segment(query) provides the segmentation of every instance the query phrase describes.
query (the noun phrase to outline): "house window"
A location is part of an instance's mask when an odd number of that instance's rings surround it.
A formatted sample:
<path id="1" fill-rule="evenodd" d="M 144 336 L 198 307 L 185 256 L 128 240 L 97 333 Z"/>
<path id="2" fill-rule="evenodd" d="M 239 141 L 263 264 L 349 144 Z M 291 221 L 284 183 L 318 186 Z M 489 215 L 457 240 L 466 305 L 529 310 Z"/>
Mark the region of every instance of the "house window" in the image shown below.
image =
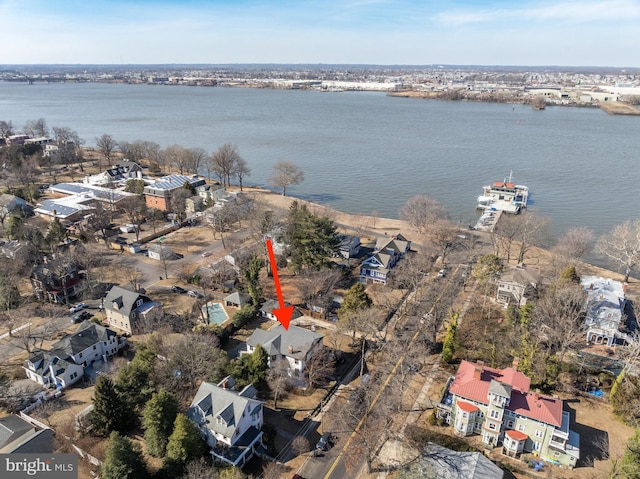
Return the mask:
<path id="1" fill-rule="evenodd" d="M 462 417 L 463 419 L 467 419 L 468 418 L 468 414 L 467 412 L 463 412 Z"/>
<path id="2" fill-rule="evenodd" d="M 513 429 L 514 424 L 513 421 L 508 421 L 507 424 L 507 428 L 509 429 Z"/>
<path id="3" fill-rule="evenodd" d="M 535 451 L 539 451 L 541 446 L 541 443 L 539 442 L 535 442 L 534 440 L 533 444 L 533 448 Z"/>
<path id="4" fill-rule="evenodd" d="M 535 435 L 536 438 L 542 438 L 544 434 L 543 431 L 539 430 L 536 430 Z"/>
<path id="5" fill-rule="evenodd" d="M 494 423 L 489 423 L 489 429 L 496 430 L 496 424 Z"/>
<path id="6" fill-rule="evenodd" d="M 83 357 L 83 353 L 81 353 L 83 352 L 79 353 L 79 358 L 82 358 Z"/>
<path id="7" fill-rule="evenodd" d="M 93 345 L 93 350 L 96 350 L 96 345 Z"/>
<path id="8" fill-rule="evenodd" d="M 523 423 L 518 425 L 518 431 L 523 432 L 525 431 L 525 423 L 524 425 Z"/>
<path id="9" fill-rule="evenodd" d="M 493 410 L 491 410 L 490 413 L 490 417 L 496 419 L 500 417 L 500 415 L 499 411 Z"/>

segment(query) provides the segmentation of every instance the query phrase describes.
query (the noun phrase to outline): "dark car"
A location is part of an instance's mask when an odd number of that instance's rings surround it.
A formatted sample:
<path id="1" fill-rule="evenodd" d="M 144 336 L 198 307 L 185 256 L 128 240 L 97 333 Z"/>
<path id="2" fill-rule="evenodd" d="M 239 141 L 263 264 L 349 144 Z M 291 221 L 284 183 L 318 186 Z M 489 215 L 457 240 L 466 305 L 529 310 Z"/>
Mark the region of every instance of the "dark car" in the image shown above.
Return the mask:
<path id="1" fill-rule="evenodd" d="M 176 285 L 174 285 L 171 287 L 171 291 L 175 293 L 178 293 L 183 294 L 187 293 L 187 290 Z"/>
<path id="2" fill-rule="evenodd" d="M 329 449 L 331 445 L 330 443 L 331 435 L 330 433 L 324 433 L 316 445 L 316 449 L 321 451 L 325 451 Z"/>
<path id="3" fill-rule="evenodd" d="M 72 317 L 72 322 L 75 324 L 79 323 L 92 317 L 91 313 L 87 311 L 82 311 Z"/>

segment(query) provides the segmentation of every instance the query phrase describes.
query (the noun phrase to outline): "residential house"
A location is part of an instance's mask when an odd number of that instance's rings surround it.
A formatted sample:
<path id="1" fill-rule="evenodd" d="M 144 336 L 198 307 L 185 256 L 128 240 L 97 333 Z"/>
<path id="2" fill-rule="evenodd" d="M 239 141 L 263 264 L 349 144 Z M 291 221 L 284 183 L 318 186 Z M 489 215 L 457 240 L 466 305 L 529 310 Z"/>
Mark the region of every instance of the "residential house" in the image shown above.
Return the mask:
<path id="1" fill-rule="evenodd" d="M 82 378 L 85 369 L 92 366 L 95 361 L 106 361 L 116 355 L 119 350 L 127 343 L 123 338 L 119 338 L 113 330 L 85 320 L 79 326 L 74 334 L 65 337 L 53 344 L 48 351 L 38 350 L 33 352 L 25 362 L 23 366 L 28 378 L 46 387 L 63 389 L 73 384 Z"/>
<path id="2" fill-rule="evenodd" d="M 234 307 L 241 308 L 250 302 L 251 298 L 249 294 L 243 292 L 235 291 L 224 298 L 223 300 L 226 306 L 230 306 Z"/>
<path id="3" fill-rule="evenodd" d="M 127 162 L 125 165 L 117 164 L 98 174 L 86 176 L 83 181 L 84 184 L 95 185 L 112 185 L 118 183 L 126 183 L 127 180 L 134 179 L 142 179 L 143 175 L 142 167 L 135 162 Z"/>
<path id="4" fill-rule="evenodd" d="M 148 247 L 148 258 L 160 261 L 170 259 L 173 257 L 173 253 L 170 247 L 160 244 L 153 244 Z"/>
<path id="5" fill-rule="evenodd" d="M 211 448 L 210 452 L 214 460 L 236 467 L 241 467 L 252 458 L 255 453 L 261 453 L 265 450 L 262 443 L 263 403 L 256 399 L 256 390 L 251 384 L 238 393 L 233 388 L 234 382 L 231 377 L 227 377 L 217 385 L 207 382 L 202 382 L 187 412 L 187 416 L 198 426 L 204 439 Z"/>
<path id="6" fill-rule="evenodd" d="M 389 239 L 379 240 L 376 249 L 362 264 L 360 270 L 360 281 L 364 283 L 369 282 L 386 284 L 390 272 L 405 254 L 410 251 L 411 242 L 405 238 L 402 234 L 398 234 Z"/>
<path id="7" fill-rule="evenodd" d="M 212 184 L 207 184 L 201 185 L 195 188 L 197 195 L 202 198 L 204 204 L 214 204 L 224 197 L 226 191 L 225 187 L 220 184 L 216 182 Z"/>
<path id="8" fill-rule="evenodd" d="M 339 242 L 338 247 L 338 254 L 342 257 L 346 259 L 352 258 L 358 255 L 360 248 L 361 244 L 360 237 L 352 235 L 342 234 L 338 234 L 337 238 Z"/>
<path id="9" fill-rule="evenodd" d="M 192 215 L 203 210 L 204 200 L 199 196 L 193 196 L 185 200 L 185 211 L 187 215 Z"/>
<path id="10" fill-rule="evenodd" d="M 289 365 L 289 374 L 294 377 L 300 377 L 304 371 L 307 363 L 315 352 L 323 348 L 323 335 L 291 324 L 287 330 L 280 324 L 279 324 L 267 331 L 260 329 L 255 330 L 253 334 L 246 340 L 247 349 L 243 353 L 252 353 L 258 344 L 262 346 L 268 354 L 270 368 L 276 360 L 286 359 Z"/>
<path id="11" fill-rule="evenodd" d="M 196 188 L 206 184 L 205 180 L 196 175 L 190 176 L 174 174 L 162 177 L 145 187 L 144 192 L 146 203 L 149 208 L 154 208 L 164 211 L 170 210 L 170 200 L 172 192 L 184 187 L 187 182 L 191 187 Z"/>
<path id="12" fill-rule="evenodd" d="M 414 463 L 411 467 L 411 471 L 421 475 L 418 477 L 426 477 L 434 479 L 503 479 L 505 475 L 504 471 L 494 463 L 481 452 L 460 452 L 449 449 L 443 446 L 432 443 L 428 443 L 424 448 L 421 455 Z"/>
<path id="13" fill-rule="evenodd" d="M 83 377 L 84 371 L 83 366 L 76 364 L 73 360 L 59 357 L 58 354 L 47 351 L 35 350 L 28 358 L 23 365 L 28 378 L 48 388 L 63 389 L 72 385 L 79 381 Z"/>
<path id="14" fill-rule="evenodd" d="M 140 320 L 151 321 L 155 321 L 163 317 L 163 312 L 161 304 L 151 299 L 146 295 L 117 286 L 113 286 L 107 293 L 103 301 L 103 306 L 106 313 L 106 322 L 110 327 L 115 328 L 128 334 L 133 334 L 136 329 L 135 323 Z"/>
<path id="15" fill-rule="evenodd" d="M 54 439 L 54 431 L 49 428 L 38 427 L 24 419 L 16 415 L 11 415 L 0 418 L 0 454 L 10 454 L 51 453 L 55 450 Z"/>
<path id="16" fill-rule="evenodd" d="M 29 254 L 29 247 L 24 243 L 19 241 L 13 240 L 8 241 L 0 241 L 0 254 L 6 258 L 14 260 L 24 260 Z"/>
<path id="17" fill-rule="evenodd" d="M 496 301 L 507 305 L 512 304 L 517 307 L 525 305 L 528 300 L 537 298 L 537 289 L 540 282 L 540 274 L 539 270 L 532 270 L 519 266 L 509 270 L 502 274 L 498 282 Z"/>
<path id="18" fill-rule="evenodd" d="M 260 316 L 264 318 L 269 319 L 276 321 L 278 320 L 273 311 L 275 309 L 279 309 L 280 307 L 279 301 L 274 299 L 269 299 L 264 302 L 259 310 Z M 294 307 L 291 319 L 296 319 L 302 316 L 302 313 L 295 307 Z M 285 302 L 284 305 L 286 307 L 291 306 L 289 303 Z"/>
<path id="19" fill-rule="evenodd" d="M 83 276 L 76 265 L 67 263 L 61 259 L 56 258 L 54 259 L 47 259 L 46 262 L 35 265 L 32 270 L 31 281 L 35 294 L 40 301 L 47 301 L 55 303 L 64 303 L 76 297 L 83 290 Z"/>
<path id="20" fill-rule="evenodd" d="M 614 280 L 593 276 L 582 276 L 581 284 L 587 294 L 585 325 L 587 329 L 587 344 L 601 344 L 609 346 L 616 344 L 634 343 L 635 341 L 629 333 L 633 328 L 625 322 L 629 320 L 624 313 L 627 302 L 625 295 L 626 291 L 626 285 Z"/>
<path id="21" fill-rule="evenodd" d="M 502 453 L 511 457 L 518 458 L 524 453 L 534 453 L 546 461 L 574 468 L 579 458 L 579 435 L 570 429 L 570 413 L 563 410 L 563 400 L 530 391 L 530 379 L 516 369 L 516 365 L 503 369 L 496 369 L 485 366 L 482 362 L 475 363 L 462 361 L 455 376 L 451 377 L 446 385 L 441 402 L 437 407 L 437 416 L 453 426 L 454 432 L 461 437 L 480 433 L 483 443 L 489 448 L 502 445 Z"/>
<path id="22" fill-rule="evenodd" d="M 23 199 L 14 195 L 4 193 L 0 195 L 0 217 L 5 218 L 9 216 L 12 213 L 17 210 L 21 210 L 25 211 L 28 207 L 28 203 Z"/>

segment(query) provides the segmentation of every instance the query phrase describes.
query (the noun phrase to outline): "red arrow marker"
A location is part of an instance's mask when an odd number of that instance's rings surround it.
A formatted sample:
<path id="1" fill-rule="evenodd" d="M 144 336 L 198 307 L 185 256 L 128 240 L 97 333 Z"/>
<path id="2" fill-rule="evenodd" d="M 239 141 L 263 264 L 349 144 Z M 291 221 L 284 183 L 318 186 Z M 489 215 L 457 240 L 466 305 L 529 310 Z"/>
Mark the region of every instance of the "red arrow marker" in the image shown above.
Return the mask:
<path id="1" fill-rule="evenodd" d="M 285 306 L 284 300 L 278 275 L 275 257 L 272 246 L 272 243 L 270 239 L 266 239 L 266 244 L 271 265 L 272 273 L 279 304 L 279 308 L 272 311 L 278 320 L 287 331 L 293 314 L 294 306 Z"/>

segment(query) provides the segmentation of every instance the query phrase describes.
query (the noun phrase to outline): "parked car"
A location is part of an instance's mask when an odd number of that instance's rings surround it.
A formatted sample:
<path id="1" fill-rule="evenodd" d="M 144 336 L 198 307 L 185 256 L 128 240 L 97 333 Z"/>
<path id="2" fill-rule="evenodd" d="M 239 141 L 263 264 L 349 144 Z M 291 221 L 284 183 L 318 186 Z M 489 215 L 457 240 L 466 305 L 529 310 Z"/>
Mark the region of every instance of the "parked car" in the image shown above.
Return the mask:
<path id="1" fill-rule="evenodd" d="M 200 255 L 204 258 L 208 257 L 212 255 L 212 252 L 210 251 L 206 251 L 204 252 Z"/>
<path id="2" fill-rule="evenodd" d="M 201 298 L 202 296 L 202 295 L 193 290 L 189 290 L 188 292 L 187 290 L 187 295 L 188 295 L 195 298 Z"/>
<path id="3" fill-rule="evenodd" d="M 445 276 L 446 274 L 446 273 L 445 269 L 441 269 L 437 274 L 437 277 L 440 278 Z"/>
<path id="4" fill-rule="evenodd" d="M 328 450 L 331 446 L 330 442 L 331 436 L 331 434 L 327 432 L 322 435 L 320 439 L 316 445 L 316 449 L 321 450 L 319 451 L 324 451 Z"/>
<path id="5" fill-rule="evenodd" d="M 92 314 L 87 311 L 81 311 L 73 316 L 71 321 L 75 324 L 82 322 L 92 317 Z"/>
<path id="6" fill-rule="evenodd" d="M 183 288 L 176 285 L 174 285 L 171 287 L 171 291 L 175 293 L 178 293 L 183 294 L 187 293 L 187 290 Z"/>
<path id="7" fill-rule="evenodd" d="M 69 311 L 71 312 L 69 313 L 75 313 L 85 308 L 86 308 L 86 304 L 82 302 L 79 303 L 71 307 Z"/>

